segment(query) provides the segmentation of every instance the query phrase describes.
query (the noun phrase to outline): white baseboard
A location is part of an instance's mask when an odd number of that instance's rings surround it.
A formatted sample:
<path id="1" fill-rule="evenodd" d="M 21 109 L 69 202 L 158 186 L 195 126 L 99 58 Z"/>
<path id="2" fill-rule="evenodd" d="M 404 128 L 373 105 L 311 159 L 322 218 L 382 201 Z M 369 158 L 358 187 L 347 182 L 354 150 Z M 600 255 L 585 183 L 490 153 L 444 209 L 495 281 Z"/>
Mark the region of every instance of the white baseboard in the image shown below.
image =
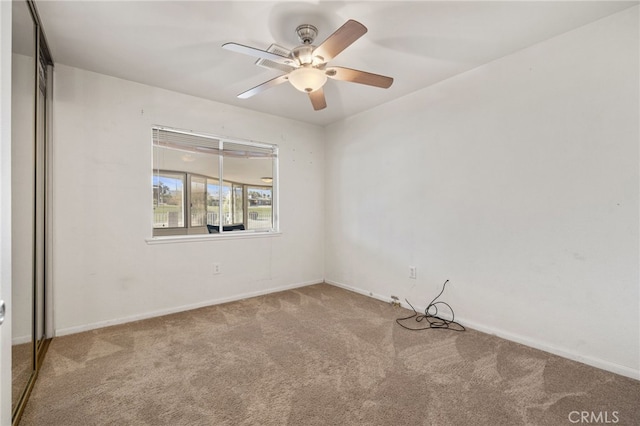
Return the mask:
<path id="1" fill-rule="evenodd" d="M 565 348 L 561 348 L 538 340 L 485 325 L 456 316 L 456 321 L 461 323 L 466 327 L 485 333 L 498 336 L 498 337 L 534 348 L 595 367 L 634 379 L 640 380 L 640 370 L 638 370 L 600 359 L 580 354 Z M 386 302 L 391 302 L 390 296 L 385 296 L 373 293 L 369 291 L 358 288 L 334 281 L 325 279 L 326 283 Z M 413 305 L 418 312 L 425 312 L 426 306 Z M 447 313 L 443 313 L 439 316 L 449 320 L 451 319 Z M 404 307 L 406 302 L 401 301 Z"/>
<path id="2" fill-rule="evenodd" d="M 167 315 L 220 304 L 241 300 L 272 293 L 323 283 L 323 279 L 314 280 L 251 292 L 231 296 L 217 299 L 209 300 L 192 304 L 148 312 L 141 314 L 119 318 L 71 327 L 64 328 L 55 330 L 55 336 L 59 337 L 111 326 Z"/>
<path id="3" fill-rule="evenodd" d="M 379 295 L 369 291 L 364 290 L 351 286 L 331 280 L 324 279 L 327 284 L 328 284 L 348 290 L 357 293 L 380 300 L 386 302 L 390 303 L 392 299 L 388 296 Z"/>
<path id="4" fill-rule="evenodd" d="M 12 337 L 12 345 L 17 345 L 31 342 L 32 340 L 32 336 L 30 335 L 24 335 L 26 336 Z"/>

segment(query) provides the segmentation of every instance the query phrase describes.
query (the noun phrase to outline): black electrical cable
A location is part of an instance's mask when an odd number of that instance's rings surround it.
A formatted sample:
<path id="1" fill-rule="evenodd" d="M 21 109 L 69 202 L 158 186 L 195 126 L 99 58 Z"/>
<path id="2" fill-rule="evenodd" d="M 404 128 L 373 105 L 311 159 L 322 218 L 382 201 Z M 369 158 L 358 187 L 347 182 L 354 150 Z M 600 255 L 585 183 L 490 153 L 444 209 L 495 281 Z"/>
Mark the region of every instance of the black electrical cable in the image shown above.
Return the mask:
<path id="1" fill-rule="evenodd" d="M 446 280 L 443 285 L 441 292 L 429 303 L 423 314 L 419 314 L 410 302 L 406 298 L 405 300 L 414 311 L 413 315 L 403 318 L 396 319 L 396 322 L 401 326 L 406 329 L 415 331 L 429 329 L 448 329 L 454 331 L 466 331 L 465 327 L 455 321 L 455 314 L 450 305 L 445 302 L 440 301 L 436 302 L 437 299 L 442 295 L 449 280 Z M 445 305 L 451 312 L 452 316 L 452 320 L 447 320 L 438 316 L 438 305 Z M 416 328 L 408 327 L 401 322 L 415 317 L 416 322 L 420 323 L 424 320 L 430 325 Z"/>

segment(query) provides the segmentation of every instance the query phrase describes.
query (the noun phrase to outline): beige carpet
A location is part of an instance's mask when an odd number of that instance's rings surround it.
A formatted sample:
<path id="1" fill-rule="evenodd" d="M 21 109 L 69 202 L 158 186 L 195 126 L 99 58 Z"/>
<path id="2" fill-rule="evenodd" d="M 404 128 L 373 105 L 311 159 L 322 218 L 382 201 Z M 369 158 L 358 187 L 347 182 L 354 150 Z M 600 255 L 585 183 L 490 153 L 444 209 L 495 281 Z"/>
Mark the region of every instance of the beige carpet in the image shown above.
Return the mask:
<path id="1" fill-rule="evenodd" d="M 32 374 L 33 368 L 33 342 L 12 345 L 12 407 L 16 407 L 15 406 L 21 397 Z"/>
<path id="2" fill-rule="evenodd" d="M 592 412 L 620 425 L 640 425 L 640 382 L 577 363 L 476 331 L 456 332 L 444 330 L 407 331 L 393 321 L 408 314 L 406 310 L 329 285 L 321 284 L 256 298 L 54 339 L 20 425 L 297 425 L 571 425 L 571 412 Z M 425 295 L 425 300 L 415 303 L 426 303 L 435 295 Z"/>

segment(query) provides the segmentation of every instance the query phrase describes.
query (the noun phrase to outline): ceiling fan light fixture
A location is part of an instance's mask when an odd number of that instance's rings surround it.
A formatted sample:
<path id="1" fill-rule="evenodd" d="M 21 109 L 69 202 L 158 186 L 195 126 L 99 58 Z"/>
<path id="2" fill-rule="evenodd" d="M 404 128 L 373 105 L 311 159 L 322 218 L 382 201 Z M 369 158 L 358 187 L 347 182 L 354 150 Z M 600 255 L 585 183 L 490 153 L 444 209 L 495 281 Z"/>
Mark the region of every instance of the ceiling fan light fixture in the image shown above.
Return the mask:
<path id="1" fill-rule="evenodd" d="M 293 86 L 299 91 L 309 93 L 319 89 L 326 83 L 327 79 L 325 72 L 316 68 L 308 67 L 302 67 L 289 72 L 288 79 Z"/>

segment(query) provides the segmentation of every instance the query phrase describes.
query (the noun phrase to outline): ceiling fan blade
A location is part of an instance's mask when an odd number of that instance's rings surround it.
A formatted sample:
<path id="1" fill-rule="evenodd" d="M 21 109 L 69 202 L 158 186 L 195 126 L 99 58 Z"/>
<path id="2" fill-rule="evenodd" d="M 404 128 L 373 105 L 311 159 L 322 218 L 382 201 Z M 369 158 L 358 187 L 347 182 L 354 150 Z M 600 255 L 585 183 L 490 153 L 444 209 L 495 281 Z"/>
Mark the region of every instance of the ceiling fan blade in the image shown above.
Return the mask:
<path id="1" fill-rule="evenodd" d="M 367 32 L 367 28 L 362 24 L 354 20 L 348 20 L 345 24 L 338 29 L 316 48 L 312 54 L 321 58 L 326 63 L 335 57 L 346 48 Z"/>
<path id="2" fill-rule="evenodd" d="M 326 75 L 330 78 L 334 79 L 362 84 L 383 88 L 389 88 L 393 82 L 393 78 L 385 76 L 343 67 L 330 67 L 325 70 Z"/>
<path id="3" fill-rule="evenodd" d="M 268 89 L 288 81 L 288 76 L 285 74 L 265 82 L 246 91 L 236 96 L 241 99 L 246 99 L 264 91 Z"/>
<path id="4" fill-rule="evenodd" d="M 283 72 L 288 73 L 296 69 L 297 66 L 285 65 L 266 59 L 260 58 L 254 63 L 259 66 L 270 69 L 275 69 Z M 273 53 L 284 57 L 291 58 L 292 56 L 292 52 L 284 47 L 275 44 L 271 44 L 266 50 L 266 52 Z"/>
<path id="5" fill-rule="evenodd" d="M 327 104 L 326 105 L 326 100 L 324 95 L 323 88 L 322 87 L 312 92 L 309 92 L 309 97 L 313 106 L 314 110 L 318 111 L 319 110 L 326 108 Z"/>
<path id="6" fill-rule="evenodd" d="M 262 59 L 258 59 L 255 64 L 264 68 L 281 71 L 282 72 L 288 73 L 296 69 L 296 67 L 291 66 L 273 62 L 273 61 Z"/>
<path id="7" fill-rule="evenodd" d="M 238 53 L 245 54 L 251 56 L 269 60 L 277 63 L 293 67 L 296 67 L 296 63 L 292 58 L 283 56 L 278 54 L 235 43 L 230 42 L 222 45 L 222 48 Z"/>

